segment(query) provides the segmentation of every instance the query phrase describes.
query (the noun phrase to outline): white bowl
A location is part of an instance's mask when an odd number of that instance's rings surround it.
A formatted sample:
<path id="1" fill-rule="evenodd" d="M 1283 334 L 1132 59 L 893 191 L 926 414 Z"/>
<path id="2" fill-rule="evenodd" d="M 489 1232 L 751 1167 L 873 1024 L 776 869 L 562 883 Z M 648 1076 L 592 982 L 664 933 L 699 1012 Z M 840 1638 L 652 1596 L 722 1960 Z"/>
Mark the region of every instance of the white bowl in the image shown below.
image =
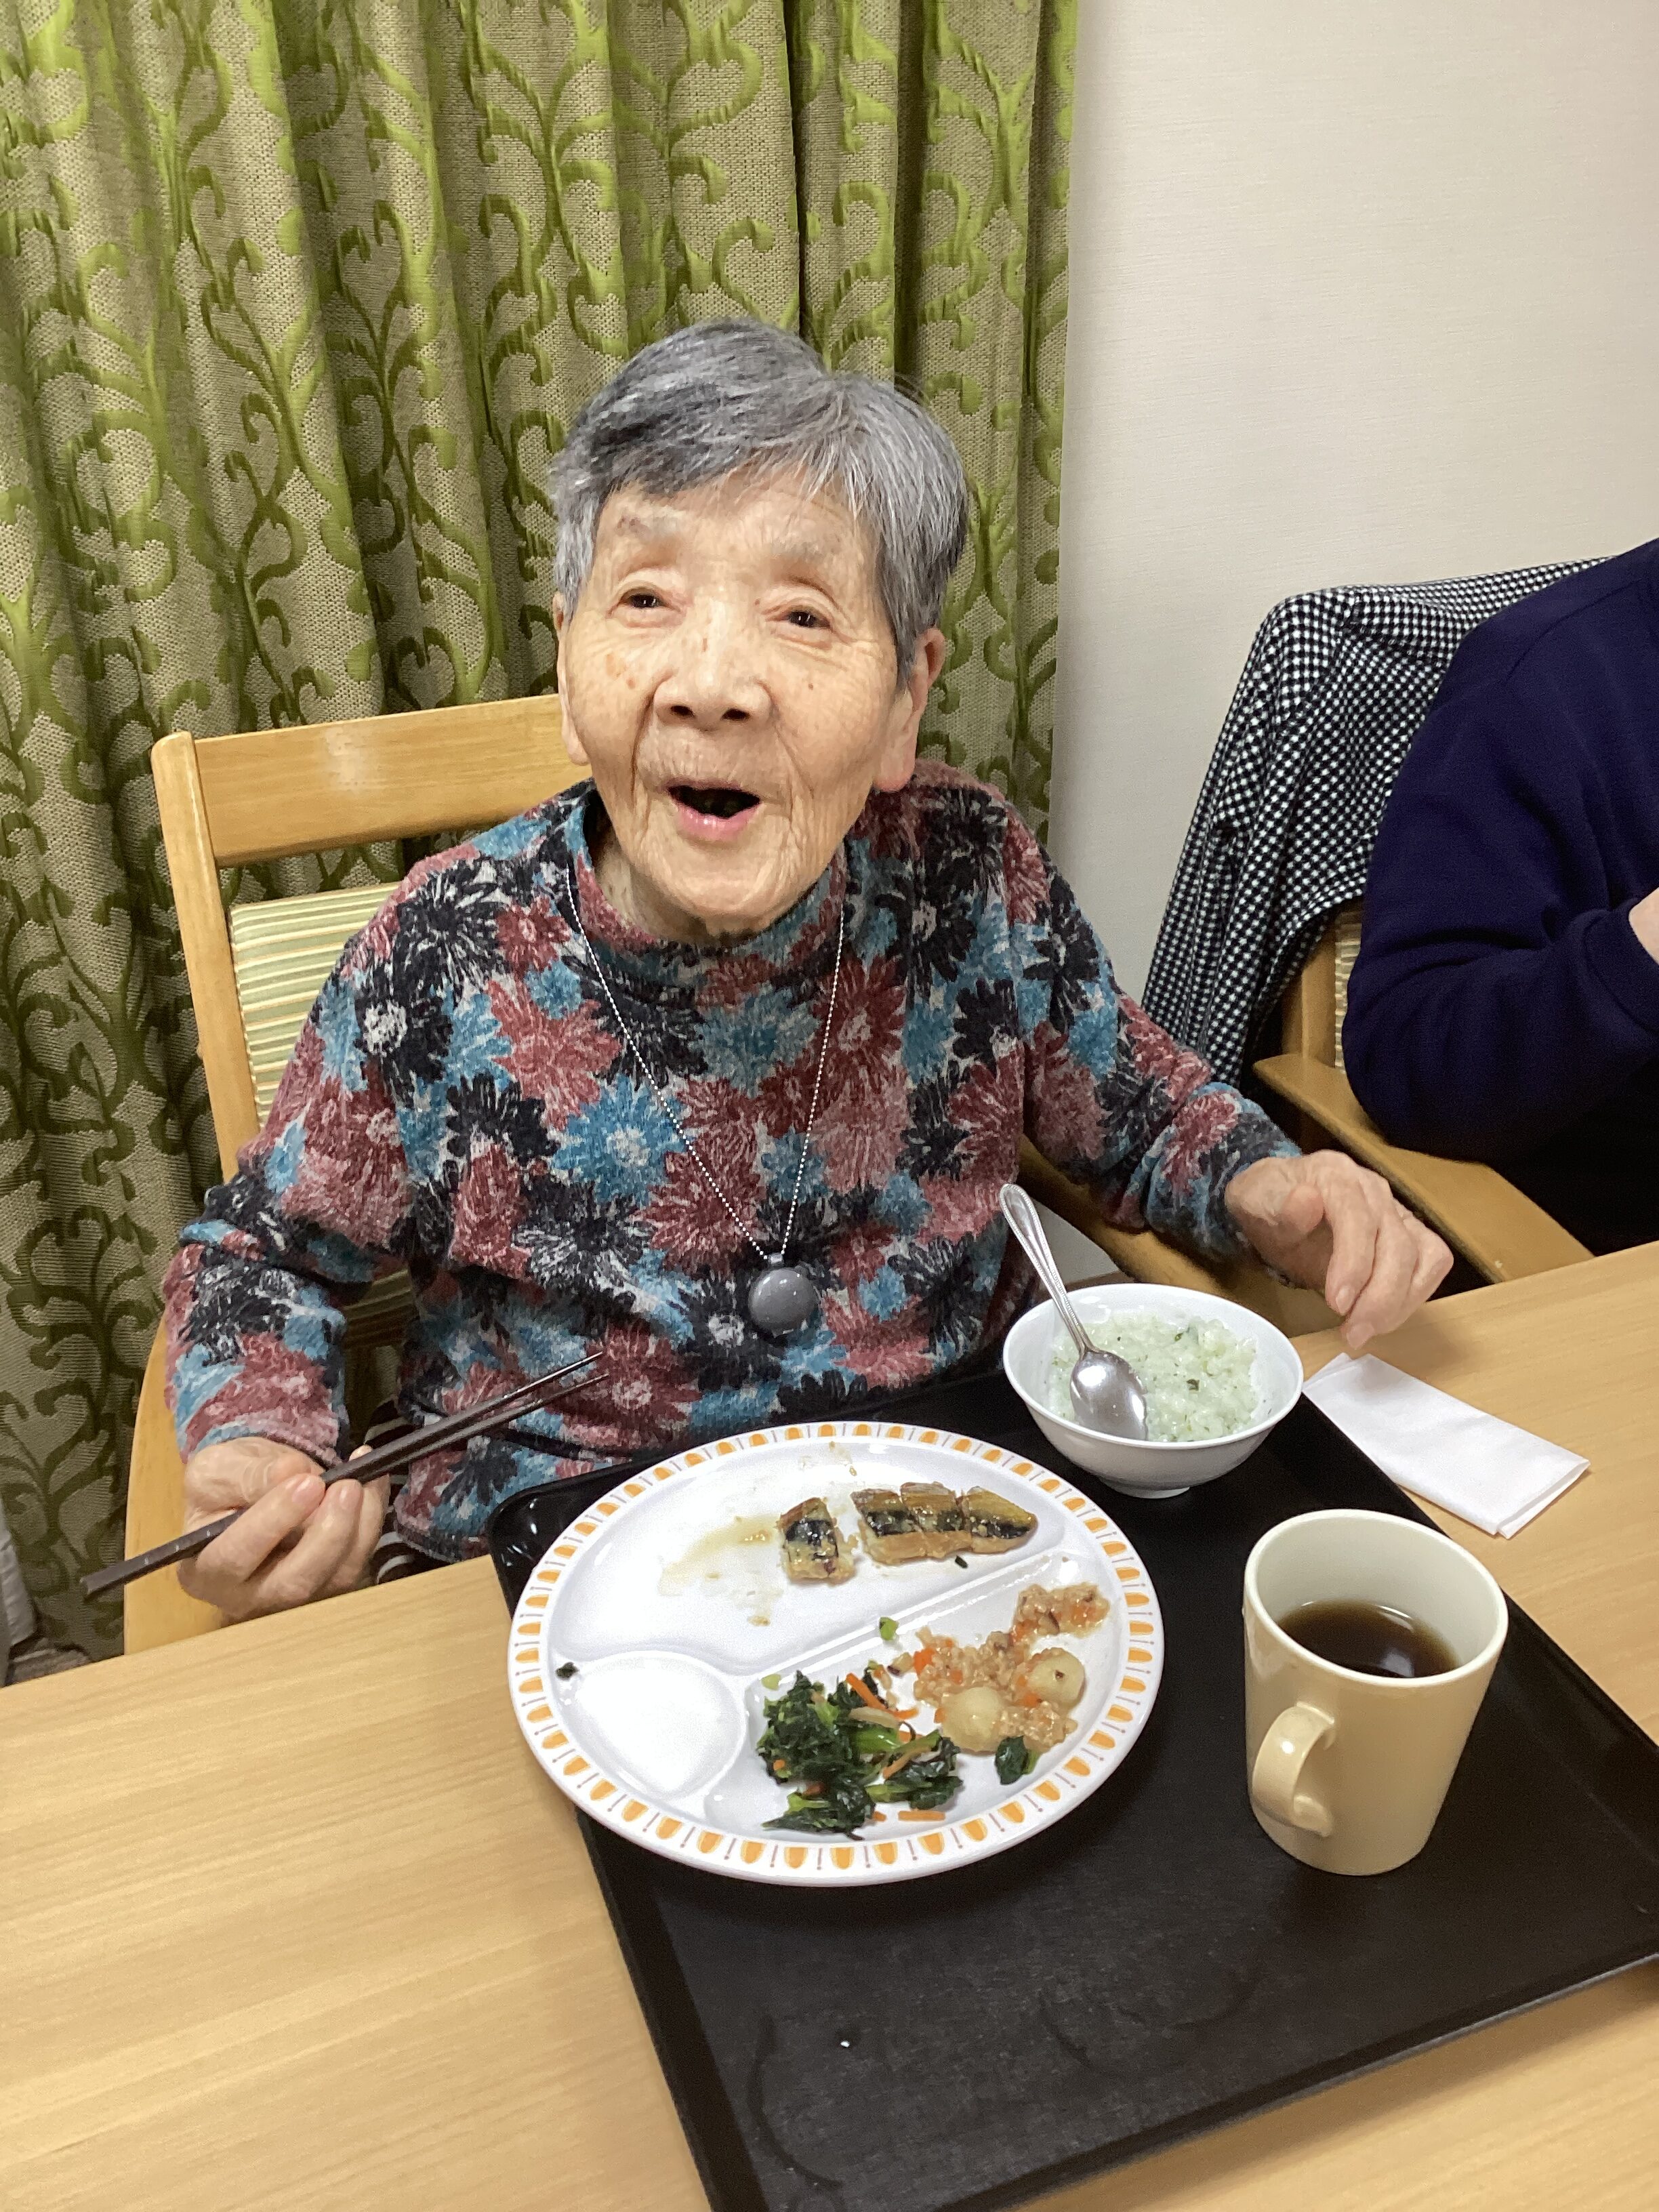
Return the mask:
<path id="1" fill-rule="evenodd" d="M 1070 1461 L 1125 1492 L 1144 1497 L 1170 1497 L 1224 1474 L 1241 1464 L 1296 1405 L 1303 1388 L 1302 1364 L 1290 1340 L 1269 1322 L 1245 1307 L 1204 1292 L 1127 1281 L 1074 1289 L 1071 1298 L 1086 1327 L 1116 1315 L 1149 1311 L 1175 1322 L 1200 1317 L 1218 1322 L 1256 1346 L 1257 1414 L 1250 1425 L 1224 1437 L 1196 1442 L 1153 1442 L 1102 1435 L 1049 1410 L 1045 1394 L 1056 1342 L 1065 1331 L 1053 1304 L 1046 1301 L 1019 1317 L 1004 1341 L 1004 1371 L 1043 1433 Z"/>

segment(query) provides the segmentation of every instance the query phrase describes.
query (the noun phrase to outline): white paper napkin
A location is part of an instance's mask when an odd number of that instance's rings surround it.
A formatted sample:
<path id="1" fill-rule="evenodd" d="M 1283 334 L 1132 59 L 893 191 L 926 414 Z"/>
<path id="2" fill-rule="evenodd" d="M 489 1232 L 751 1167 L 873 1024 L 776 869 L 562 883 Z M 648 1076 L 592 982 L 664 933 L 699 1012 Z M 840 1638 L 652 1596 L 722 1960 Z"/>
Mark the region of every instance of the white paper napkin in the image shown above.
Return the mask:
<path id="1" fill-rule="evenodd" d="M 1400 1486 L 1496 1536 L 1511 1536 L 1566 1490 L 1588 1468 L 1588 1460 L 1474 1408 L 1375 1358 L 1340 1355 L 1305 1383 L 1305 1394 L 1370 1458 Z"/>

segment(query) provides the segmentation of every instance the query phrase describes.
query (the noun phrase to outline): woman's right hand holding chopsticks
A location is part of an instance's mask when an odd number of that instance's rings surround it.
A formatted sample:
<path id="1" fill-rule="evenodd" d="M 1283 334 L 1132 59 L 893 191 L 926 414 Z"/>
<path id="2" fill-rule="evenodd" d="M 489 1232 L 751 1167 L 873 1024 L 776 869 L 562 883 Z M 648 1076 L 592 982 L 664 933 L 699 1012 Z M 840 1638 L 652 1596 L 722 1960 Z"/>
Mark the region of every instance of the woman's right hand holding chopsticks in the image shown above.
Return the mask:
<path id="1" fill-rule="evenodd" d="M 201 1449 L 185 1466 L 186 1527 L 179 1535 L 82 1577 L 82 1589 L 91 1598 L 171 1565 L 179 1567 L 186 1590 L 237 1619 L 290 1607 L 357 1587 L 383 1522 L 390 1476 L 434 1454 L 499 1431 L 514 1433 L 518 1418 L 574 1394 L 603 1376 L 590 1373 L 599 1354 L 589 1351 L 542 1375 L 515 1382 L 431 1421 L 398 1424 L 400 1432 L 376 1446 L 352 1453 L 348 1466 L 368 1455 L 373 1471 L 366 1482 L 337 1468 L 325 1474 L 303 1453 L 268 1439 L 246 1438 Z"/>
<path id="2" fill-rule="evenodd" d="M 385 1475 L 367 1485 L 343 1479 L 325 1486 L 317 1462 L 289 1445 L 255 1437 L 204 1446 L 185 1464 L 184 1528 L 197 1528 L 245 1507 L 238 1521 L 192 1559 L 180 1560 L 176 1571 L 185 1591 L 237 1621 L 290 1608 L 356 1588 L 383 1528 L 389 1484 Z"/>

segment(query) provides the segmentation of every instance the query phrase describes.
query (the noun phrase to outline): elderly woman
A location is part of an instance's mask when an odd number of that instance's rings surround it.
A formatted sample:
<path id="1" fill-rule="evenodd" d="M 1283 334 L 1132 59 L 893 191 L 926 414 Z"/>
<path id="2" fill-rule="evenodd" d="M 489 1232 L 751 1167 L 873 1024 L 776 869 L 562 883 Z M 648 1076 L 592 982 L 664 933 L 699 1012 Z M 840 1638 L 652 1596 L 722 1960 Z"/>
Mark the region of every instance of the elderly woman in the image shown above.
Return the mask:
<path id="1" fill-rule="evenodd" d="M 184 1571 L 189 1588 L 236 1616 L 289 1606 L 354 1585 L 382 1528 L 384 1496 L 318 1474 L 343 1450 L 342 1310 L 379 1270 L 406 1265 L 418 1305 L 402 1364 L 402 1405 L 428 1418 L 597 1350 L 601 1376 L 538 1423 L 547 1449 L 495 1440 L 422 1462 L 396 1509 L 402 1536 L 438 1560 L 473 1551 L 501 1498 L 563 1471 L 848 1402 L 957 1369 L 995 1342 L 1026 1294 L 998 1208 L 1024 1133 L 1125 1224 L 1150 1224 L 1209 1255 L 1254 1249 L 1290 1277 L 1322 1286 L 1355 1347 L 1413 1310 L 1449 1264 L 1444 1248 L 1346 1157 L 1300 1157 L 1270 1121 L 1115 990 L 1105 951 L 1044 852 L 999 793 L 915 757 L 918 724 L 946 651 L 938 617 L 966 532 L 964 481 L 953 447 L 921 408 L 884 384 L 830 374 L 799 342 L 758 325 L 687 329 L 637 355 L 580 416 L 559 461 L 556 623 L 566 743 L 592 781 L 416 868 L 343 955 L 308 1018 L 264 1131 L 184 1237 L 167 1284 L 171 1380 L 191 1524 L 239 1504 L 253 1509 Z"/>

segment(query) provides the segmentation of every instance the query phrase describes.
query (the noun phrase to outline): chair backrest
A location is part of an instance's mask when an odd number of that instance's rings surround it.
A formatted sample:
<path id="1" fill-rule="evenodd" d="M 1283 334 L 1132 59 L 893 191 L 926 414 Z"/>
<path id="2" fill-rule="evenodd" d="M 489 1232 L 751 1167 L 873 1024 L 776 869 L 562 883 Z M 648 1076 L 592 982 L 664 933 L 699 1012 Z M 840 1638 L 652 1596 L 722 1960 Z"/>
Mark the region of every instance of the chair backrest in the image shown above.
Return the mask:
<path id="1" fill-rule="evenodd" d="M 234 1173 L 237 1150 L 257 1133 L 307 1011 L 346 941 L 390 894 L 385 884 L 224 908 L 221 869 L 343 847 L 483 827 L 526 811 L 583 775 L 564 751 L 559 700 L 550 695 L 453 708 L 412 712 L 201 739 L 179 732 L 156 743 L 150 759 L 216 1133 L 225 1174 Z"/>
<path id="2" fill-rule="evenodd" d="M 1580 562 L 1411 586 L 1341 588 L 1297 595 L 1275 607 L 1259 629 L 1212 756 L 1173 883 L 1144 994 L 1147 1011 L 1182 1042 L 1203 1052 L 1223 1077 L 1238 1077 L 1251 1041 L 1340 909 L 1361 899 L 1375 837 L 1395 777 L 1455 652 L 1468 631 L 1507 606 L 1593 563 Z"/>

